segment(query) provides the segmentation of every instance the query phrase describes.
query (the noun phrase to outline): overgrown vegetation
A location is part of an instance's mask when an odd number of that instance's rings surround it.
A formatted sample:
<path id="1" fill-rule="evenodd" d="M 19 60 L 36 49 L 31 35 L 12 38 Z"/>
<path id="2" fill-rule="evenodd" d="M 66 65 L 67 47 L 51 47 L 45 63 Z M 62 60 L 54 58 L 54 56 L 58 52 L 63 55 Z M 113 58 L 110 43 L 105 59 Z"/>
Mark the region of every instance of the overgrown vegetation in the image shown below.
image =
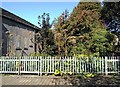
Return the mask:
<path id="1" fill-rule="evenodd" d="M 79 2 L 77 6 L 74 8 L 72 13 L 70 15 L 69 12 L 66 10 L 60 15 L 57 20 L 54 21 L 54 28 L 52 31 L 49 26 L 45 25 L 44 27 L 45 23 L 49 23 L 49 18 L 46 18 L 46 21 L 43 15 L 42 18 L 43 16 L 43 27 L 42 27 L 40 32 L 39 32 L 42 36 L 44 40 L 39 39 L 40 43 L 42 42 L 43 43 L 41 47 L 42 47 L 41 51 L 39 50 L 40 53 L 47 54 L 54 56 L 54 55 L 58 55 L 58 57 L 63 56 L 76 56 L 81 54 L 83 55 L 87 55 L 89 58 L 92 54 L 93 55 L 97 56 L 104 55 L 108 52 L 114 51 L 113 50 L 113 46 L 115 39 L 115 35 L 112 33 L 106 30 L 105 22 L 100 18 L 105 18 L 101 12 L 105 9 L 105 7 L 101 7 L 101 4 L 98 2 Z M 106 6 L 108 5 L 103 5 Z M 109 8 L 108 6 L 107 8 Z M 108 12 L 107 14 L 109 14 Z M 42 33 L 43 31 L 43 35 Z"/>

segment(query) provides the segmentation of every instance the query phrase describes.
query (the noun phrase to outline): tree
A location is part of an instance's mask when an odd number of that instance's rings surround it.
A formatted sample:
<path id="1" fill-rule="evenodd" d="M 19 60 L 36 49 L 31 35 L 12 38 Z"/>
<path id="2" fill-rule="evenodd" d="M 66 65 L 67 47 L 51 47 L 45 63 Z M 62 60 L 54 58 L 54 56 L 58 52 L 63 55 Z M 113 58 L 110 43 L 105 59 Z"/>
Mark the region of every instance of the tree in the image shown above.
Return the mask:
<path id="1" fill-rule="evenodd" d="M 68 13 L 70 13 L 66 10 L 62 13 L 63 14 L 59 16 L 54 25 L 55 27 L 55 34 L 54 32 L 55 36 L 55 41 L 58 46 L 58 58 L 60 58 L 61 52 L 61 50 L 64 50 L 64 53 L 62 52 L 64 55 L 62 56 L 67 56 L 67 45 L 66 44 L 67 40 L 66 31 L 67 29 L 61 26 L 67 23 L 65 23 L 65 22 L 68 17 Z"/>
<path id="2" fill-rule="evenodd" d="M 89 56 L 90 58 L 90 55 L 96 53 L 96 52 L 101 53 L 99 52 L 110 50 L 113 37 L 110 41 L 110 39 L 106 37 L 109 35 L 113 36 L 112 35 L 110 32 L 106 31 L 104 23 L 100 19 L 101 16 L 100 15 L 101 6 L 99 2 L 89 2 L 91 3 L 85 2 L 80 2 L 73 10 L 73 11 L 69 17 L 63 22 L 65 23 L 59 22 L 58 21 L 57 27 L 58 31 L 63 31 L 65 29 L 67 29 L 67 33 L 66 31 L 68 41 L 67 44 L 68 44 L 67 49 L 68 47 L 68 54 L 72 55 L 79 54 L 85 54 Z M 64 34 L 62 32 L 60 33 Z"/>
<path id="3" fill-rule="evenodd" d="M 101 12 L 101 19 L 103 19 L 106 25 L 107 30 L 114 34 L 115 34 L 114 41 L 115 44 L 113 46 L 113 52 L 120 52 L 120 47 L 119 49 L 120 45 L 119 47 L 120 43 L 119 45 L 120 41 L 120 10 L 119 12 L 120 8 L 120 2 L 103 2 L 103 6 Z"/>
<path id="4" fill-rule="evenodd" d="M 40 43 L 39 47 L 40 45 L 39 49 L 40 47 L 39 52 L 43 54 L 53 55 L 57 53 L 55 52 L 56 46 L 54 42 L 54 36 L 53 31 L 49 28 L 51 28 L 52 24 L 51 25 L 49 21 L 50 21 L 49 13 L 43 13 L 43 15 L 39 16 L 38 17 L 38 23 L 41 28 L 41 29 L 38 34 L 39 34 L 38 38 L 37 38 L 39 45 Z"/>
<path id="5" fill-rule="evenodd" d="M 100 14 L 101 6 L 99 2 L 89 2 L 91 3 L 85 2 L 80 2 L 76 8 L 74 9 L 73 14 L 74 18 L 77 18 L 73 20 L 76 20 L 72 22 L 76 23 L 77 21 L 76 28 L 77 28 L 74 32 L 80 37 L 79 39 L 81 43 L 79 44 L 82 44 L 83 48 L 80 49 L 83 50 L 83 53 L 87 53 L 88 55 L 89 56 L 94 53 L 96 53 L 96 52 L 100 54 L 100 53 L 104 51 L 105 53 L 107 50 L 111 50 L 111 46 L 113 39 L 114 38 L 107 38 L 108 34 L 109 35 L 113 36 L 110 32 L 106 31 L 105 26 L 103 22 L 100 18 L 101 17 Z"/>
<path id="6" fill-rule="evenodd" d="M 103 6 L 101 12 L 101 18 L 104 20 L 108 30 L 109 30 L 115 34 L 117 35 L 120 34 L 120 11 L 119 13 L 120 7 L 120 2 L 103 2 Z"/>

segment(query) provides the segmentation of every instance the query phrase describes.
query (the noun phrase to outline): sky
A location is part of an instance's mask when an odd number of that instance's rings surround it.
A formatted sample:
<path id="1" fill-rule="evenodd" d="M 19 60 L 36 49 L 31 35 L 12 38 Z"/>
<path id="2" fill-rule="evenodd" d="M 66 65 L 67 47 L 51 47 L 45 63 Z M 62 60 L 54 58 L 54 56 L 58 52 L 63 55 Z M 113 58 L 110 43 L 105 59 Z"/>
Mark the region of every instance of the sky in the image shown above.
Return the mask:
<path id="1" fill-rule="evenodd" d="M 39 26 L 38 23 L 38 16 L 43 14 L 45 11 L 45 13 L 49 13 L 50 15 L 50 21 L 51 23 L 54 19 L 55 18 L 59 17 L 63 11 L 67 9 L 70 13 L 71 13 L 74 7 L 77 6 L 78 2 L 2 2 L 2 3 L 1 7 L 14 14 L 24 19 L 37 26 Z"/>

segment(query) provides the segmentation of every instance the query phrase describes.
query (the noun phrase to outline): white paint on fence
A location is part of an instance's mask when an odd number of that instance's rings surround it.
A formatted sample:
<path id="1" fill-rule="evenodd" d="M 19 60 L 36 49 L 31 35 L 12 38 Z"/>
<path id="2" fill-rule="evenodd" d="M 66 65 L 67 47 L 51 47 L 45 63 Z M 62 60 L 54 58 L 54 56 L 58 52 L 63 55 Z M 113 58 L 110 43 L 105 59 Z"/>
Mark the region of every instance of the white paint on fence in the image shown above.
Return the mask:
<path id="1" fill-rule="evenodd" d="M 62 71 L 64 73 L 72 72 L 73 74 L 85 72 L 90 73 L 97 73 L 106 74 L 106 75 L 110 73 L 120 73 L 120 57 L 116 56 L 118 57 L 93 57 L 91 58 L 91 62 L 89 62 L 88 58 L 83 58 L 67 57 L 60 57 L 60 60 L 57 59 L 57 57 L 43 57 L 39 56 L 41 57 L 0 57 L 0 69 L 1 73 L 37 73 L 38 75 L 42 75 L 44 73 L 54 73 L 56 69 L 60 69 L 60 71 Z"/>

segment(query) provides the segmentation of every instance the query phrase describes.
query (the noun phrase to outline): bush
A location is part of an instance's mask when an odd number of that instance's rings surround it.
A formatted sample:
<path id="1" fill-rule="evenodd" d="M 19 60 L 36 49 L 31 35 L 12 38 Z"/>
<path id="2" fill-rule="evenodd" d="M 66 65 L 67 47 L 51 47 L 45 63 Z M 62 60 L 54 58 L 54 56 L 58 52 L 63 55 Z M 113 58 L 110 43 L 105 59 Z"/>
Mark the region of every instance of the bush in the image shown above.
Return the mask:
<path id="1" fill-rule="evenodd" d="M 48 54 L 36 53 L 32 53 L 28 56 L 50 56 Z"/>

